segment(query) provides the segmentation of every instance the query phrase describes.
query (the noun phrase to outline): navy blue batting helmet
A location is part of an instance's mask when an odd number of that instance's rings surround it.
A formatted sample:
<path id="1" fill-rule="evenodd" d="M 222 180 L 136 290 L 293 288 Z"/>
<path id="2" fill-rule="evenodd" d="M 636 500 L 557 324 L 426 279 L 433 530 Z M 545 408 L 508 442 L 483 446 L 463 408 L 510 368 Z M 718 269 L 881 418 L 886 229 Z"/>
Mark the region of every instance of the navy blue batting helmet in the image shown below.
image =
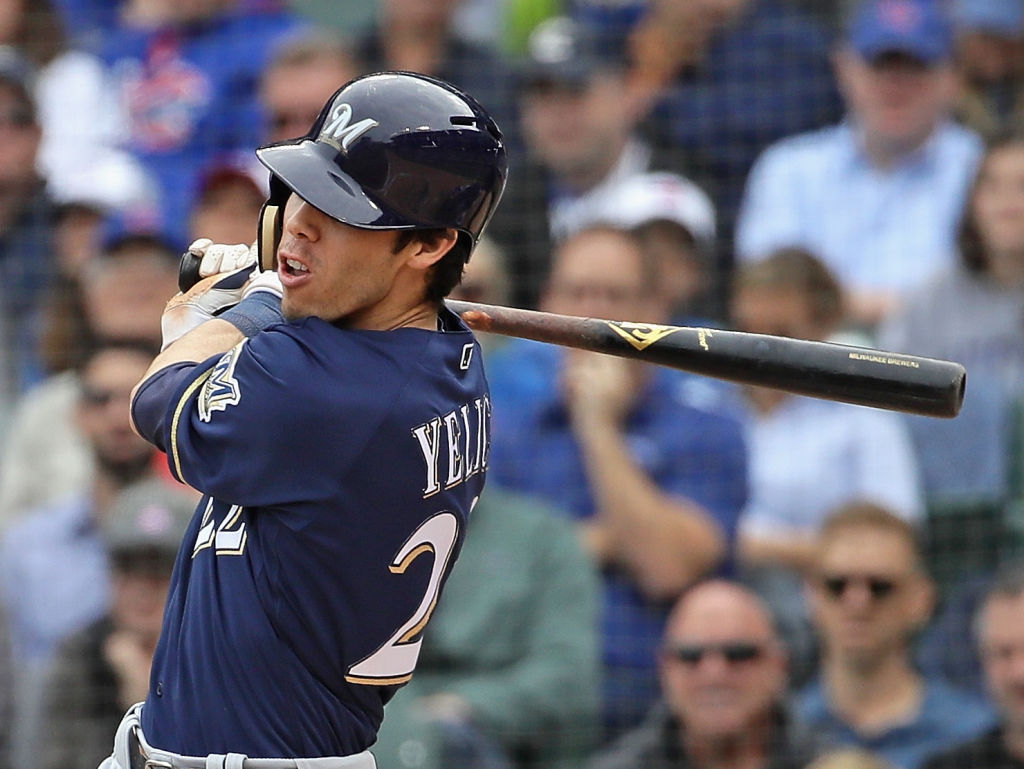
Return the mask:
<path id="1" fill-rule="evenodd" d="M 292 192 L 336 220 L 365 229 L 414 229 L 455 228 L 468 256 L 501 198 L 507 174 L 506 150 L 499 127 L 475 99 L 445 81 L 411 72 L 380 72 L 351 80 L 331 97 L 306 136 L 258 148 L 257 158 L 272 172 L 270 197 L 261 217 L 260 246 L 263 268 L 272 268 L 280 233 L 282 208 Z"/>

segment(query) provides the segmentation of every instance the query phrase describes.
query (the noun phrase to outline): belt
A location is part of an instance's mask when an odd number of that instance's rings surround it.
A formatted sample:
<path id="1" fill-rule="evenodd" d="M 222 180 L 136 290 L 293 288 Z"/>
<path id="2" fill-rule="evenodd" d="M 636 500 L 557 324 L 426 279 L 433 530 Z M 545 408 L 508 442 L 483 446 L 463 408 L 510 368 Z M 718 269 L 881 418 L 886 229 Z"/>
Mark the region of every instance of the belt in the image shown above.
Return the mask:
<path id="1" fill-rule="evenodd" d="M 152 748 L 147 745 L 139 727 L 135 726 L 128 730 L 129 769 L 377 769 L 373 756 L 367 751 L 352 756 L 340 757 L 323 757 L 303 759 L 269 758 L 250 758 L 241 754 L 214 754 L 204 757 L 185 756 Z"/>
<path id="2" fill-rule="evenodd" d="M 138 738 L 137 729 L 133 728 L 128 731 L 128 743 L 130 766 L 128 769 L 157 769 L 155 762 L 149 761 L 145 752 L 142 747 Z M 165 769 L 171 769 L 170 763 L 164 765 Z"/>

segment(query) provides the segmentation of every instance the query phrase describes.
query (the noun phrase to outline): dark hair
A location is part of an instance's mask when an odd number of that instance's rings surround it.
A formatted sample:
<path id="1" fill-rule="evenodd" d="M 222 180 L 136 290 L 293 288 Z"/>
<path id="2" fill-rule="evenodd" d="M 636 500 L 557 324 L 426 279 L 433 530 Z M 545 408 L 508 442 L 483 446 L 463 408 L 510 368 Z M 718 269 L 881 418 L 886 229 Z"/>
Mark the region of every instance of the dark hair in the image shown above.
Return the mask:
<path id="1" fill-rule="evenodd" d="M 466 233 L 458 232 L 456 243 L 433 266 L 427 289 L 427 299 L 432 302 L 440 303 L 461 280 L 473 246 L 471 238 Z M 445 228 L 399 230 L 393 249 L 396 253 L 416 239 L 428 242 L 442 237 L 449 231 Z"/>
<path id="2" fill-rule="evenodd" d="M 796 290 L 806 297 L 810 305 L 814 320 L 819 323 L 835 324 L 841 321 L 843 314 L 842 290 L 839 281 L 822 260 L 809 250 L 798 247 L 788 247 L 775 250 L 762 260 L 743 264 L 737 269 L 734 280 L 734 289 L 753 287 L 776 290 L 788 288 Z"/>
<path id="3" fill-rule="evenodd" d="M 1024 560 L 1015 559 L 1002 564 L 993 575 L 989 584 L 985 587 L 975 612 L 973 627 L 975 637 L 980 639 L 982 635 L 983 619 L 984 612 L 992 602 L 999 599 L 1012 600 L 1020 598 L 1024 593 Z"/>
<path id="4" fill-rule="evenodd" d="M 995 574 L 991 583 L 986 592 L 986 601 L 993 598 L 1017 598 L 1024 594 L 1024 560 L 1013 560 L 1001 565 Z"/>
<path id="5" fill-rule="evenodd" d="M 37 67 L 44 66 L 57 57 L 66 47 L 66 38 L 63 22 L 51 0 L 33 0 L 30 8 L 28 3 L 24 4 L 19 25 L 12 43 L 20 51 Z"/>
<path id="6" fill-rule="evenodd" d="M 962 262 L 969 271 L 976 273 L 986 272 L 989 267 L 987 249 L 980 232 L 974 212 L 975 197 L 987 164 L 995 153 L 1010 146 L 1017 145 L 1024 147 L 1024 124 L 1014 122 L 1002 128 L 987 138 L 984 154 L 980 162 L 964 206 L 957 236 L 958 251 Z"/>

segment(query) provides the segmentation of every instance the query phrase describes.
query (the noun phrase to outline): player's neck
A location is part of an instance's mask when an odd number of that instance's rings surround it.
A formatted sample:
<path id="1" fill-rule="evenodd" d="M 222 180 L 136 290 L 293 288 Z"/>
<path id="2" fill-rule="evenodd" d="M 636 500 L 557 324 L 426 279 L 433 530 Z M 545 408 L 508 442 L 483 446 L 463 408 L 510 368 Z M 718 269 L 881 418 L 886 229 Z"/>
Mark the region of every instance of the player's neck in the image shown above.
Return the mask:
<path id="1" fill-rule="evenodd" d="M 390 301 L 386 301 L 341 318 L 334 322 L 337 327 L 346 329 L 386 331 L 401 328 L 420 328 L 430 330 L 437 330 L 438 307 L 436 303 L 424 300 L 414 304 L 400 304 Z"/>

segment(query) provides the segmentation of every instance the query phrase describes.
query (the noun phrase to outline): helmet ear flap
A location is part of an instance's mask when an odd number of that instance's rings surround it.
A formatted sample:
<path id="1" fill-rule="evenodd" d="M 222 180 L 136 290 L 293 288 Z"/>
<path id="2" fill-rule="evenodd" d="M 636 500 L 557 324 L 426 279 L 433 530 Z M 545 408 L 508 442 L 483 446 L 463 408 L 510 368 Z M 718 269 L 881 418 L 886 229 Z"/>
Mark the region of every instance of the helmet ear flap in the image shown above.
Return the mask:
<path id="1" fill-rule="evenodd" d="M 276 270 L 276 252 L 281 238 L 283 213 L 281 206 L 275 205 L 268 201 L 262 207 L 259 218 L 259 234 L 257 240 L 257 251 L 259 264 L 261 271 L 269 271 Z"/>
<path id="2" fill-rule="evenodd" d="M 271 271 L 276 270 L 276 259 L 277 249 L 282 236 L 284 208 L 291 191 L 276 176 L 272 176 L 270 184 L 270 196 L 261 209 L 258 224 L 257 251 L 259 264 L 261 271 Z"/>

